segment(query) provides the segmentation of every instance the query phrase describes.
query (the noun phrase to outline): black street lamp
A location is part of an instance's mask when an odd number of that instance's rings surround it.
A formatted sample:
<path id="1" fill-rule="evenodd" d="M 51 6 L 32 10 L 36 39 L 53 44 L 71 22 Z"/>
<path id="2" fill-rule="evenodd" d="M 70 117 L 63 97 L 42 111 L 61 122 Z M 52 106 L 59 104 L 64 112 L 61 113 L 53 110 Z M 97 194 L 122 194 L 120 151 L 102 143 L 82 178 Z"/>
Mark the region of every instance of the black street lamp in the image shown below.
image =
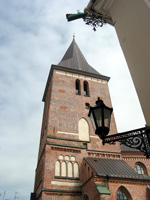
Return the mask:
<path id="1" fill-rule="evenodd" d="M 109 132 L 110 124 L 111 114 L 113 110 L 114 109 L 107 107 L 103 102 L 101 98 L 100 100 L 99 96 L 97 102 L 96 100 L 96 105 L 93 107 L 90 106 L 89 116 L 91 120 L 93 126 L 95 130 L 95 134 L 96 134 L 103 140 Z"/>
<path id="2" fill-rule="evenodd" d="M 113 110 L 112 108 L 107 107 L 99 97 L 98 98 L 97 102 L 96 100 L 96 105 L 93 107 L 90 106 L 89 114 L 88 115 L 90 118 L 95 131 L 95 134 L 99 136 L 102 140 L 103 146 L 105 143 L 114 144 L 118 141 L 119 142 L 131 148 L 137 149 L 144 153 L 144 154 L 148 159 L 150 156 L 150 127 L 146 126 L 146 127 L 134 130 L 116 134 L 108 136 L 109 131 L 110 127 L 111 114 Z"/>

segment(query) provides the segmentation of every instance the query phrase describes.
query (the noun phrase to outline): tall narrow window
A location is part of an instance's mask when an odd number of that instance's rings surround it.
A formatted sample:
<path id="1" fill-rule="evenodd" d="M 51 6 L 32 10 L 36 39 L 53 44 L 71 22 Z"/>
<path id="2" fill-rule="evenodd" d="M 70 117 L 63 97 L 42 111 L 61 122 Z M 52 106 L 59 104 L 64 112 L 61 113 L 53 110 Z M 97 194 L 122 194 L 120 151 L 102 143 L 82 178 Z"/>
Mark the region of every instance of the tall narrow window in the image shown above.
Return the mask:
<path id="1" fill-rule="evenodd" d="M 80 80 L 76 80 L 75 86 L 76 88 L 76 94 L 79 95 L 81 94 L 80 89 Z"/>
<path id="2" fill-rule="evenodd" d="M 74 163 L 74 177 L 77 178 L 79 177 L 79 168 L 77 163 Z"/>
<path id="3" fill-rule="evenodd" d="M 79 137 L 79 139 L 85 141 L 89 141 L 90 140 L 89 131 L 89 125 L 87 121 L 88 120 L 86 120 L 83 118 L 81 118 L 78 123 Z"/>
<path id="4" fill-rule="evenodd" d="M 70 162 L 68 162 L 68 177 L 73 177 L 73 176 L 72 163 Z"/>
<path id="5" fill-rule="evenodd" d="M 56 161 L 55 166 L 55 176 L 60 176 L 60 162 L 58 161 Z"/>
<path id="6" fill-rule="evenodd" d="M 62 165 L 61 172 L 61 176 L 66 177 L 67 175 L 67 174 L 66 162 L 64 162 L 63 160 Z"/>
<path id="7" fill-rule="evenodd" d="M 144 174 L 144 170 L 143 167 L 137 164 L 136 166 L 135 164 L 135 170 L 139 175 L 143 175 Z"/>
<path id="8" fill-rule="evenodd" d="M 87 81 L 84 81 L 83 85 L 84 83 L 84 96 L 89 96 L 89 86 Z"/>

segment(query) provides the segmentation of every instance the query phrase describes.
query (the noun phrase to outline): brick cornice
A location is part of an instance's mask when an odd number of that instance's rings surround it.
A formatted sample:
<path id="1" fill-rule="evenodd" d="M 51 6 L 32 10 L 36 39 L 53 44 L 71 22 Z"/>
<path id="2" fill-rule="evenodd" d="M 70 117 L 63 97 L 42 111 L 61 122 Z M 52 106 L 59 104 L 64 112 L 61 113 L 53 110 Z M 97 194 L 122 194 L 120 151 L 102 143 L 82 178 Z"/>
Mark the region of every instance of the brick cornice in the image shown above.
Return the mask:
<path id="1" fill-rule="evenodd" d="M 147 180 L 142 180 L 136 179 L 138 180 L 134 179 L 126 178 L 127 179 L 123 178 L 120 178 L 116 177 L 118 178 L 109 177 L 109 183 L 112 184 L 110 183 L 117 184 L 122 184 L 135 185 L 146 186 L 150 184 L 150 179 L 149 181 Z M 101 183 L 107 183 L 106 177 L 94 177 L 94 182 Z"/>

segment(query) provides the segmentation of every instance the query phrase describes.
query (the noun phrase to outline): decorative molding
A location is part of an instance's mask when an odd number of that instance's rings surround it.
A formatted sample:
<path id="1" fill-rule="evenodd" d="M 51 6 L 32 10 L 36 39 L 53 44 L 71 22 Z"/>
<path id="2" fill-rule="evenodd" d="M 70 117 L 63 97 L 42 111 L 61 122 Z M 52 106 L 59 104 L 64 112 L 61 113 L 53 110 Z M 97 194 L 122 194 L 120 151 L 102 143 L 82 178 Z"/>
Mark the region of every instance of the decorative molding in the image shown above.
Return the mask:
<path id="1" fill-rule="evenodd" d="M 43 189 L 42 192 L 46 192 L 48 194 L 49 193 L 53 193 L 57 195 L 67 195 L 65 194 L 72 195 L 81 195 L 82 194 L 81 191 L 76 191 L 72 190 L 74 191 L 70 190 L 63 190 L 49 189 Z"/>
<path id="2" fill-rule="evenodd" d="M 61 147 L 56 147 L 52 146 L 51 149 L 54 150 L 68 152 L 77 153 L 81 153 L 81 150 L 74 149 L 70 149 Z"/>
<path id="3" fill-rule="evenodd" d="M 57 133 L 64 134 L 75 135 L 79 136 L 79 134 L 77 133 L 65 132 L 61 131 L 57 131 Z"/>
<path id="4" fill-rule="evenodd" d="M 88 141 L 86 141 L 80 140 L 68 138 L 64 138 L 51 136 L 47 136 L 47 138 L 51 139 L 55 139 L 68 141 L 79 142 L 84 142 L 84 143 Z"/>
<path id="5" fill-rule="evenodd" d="M 124 156 L 122 155 L 123 160 L 136 160 L 143 161 L 147 161 L 150 160 L 145 157 L 135 156 L 136 157 L 130 156 Z"/>
<path id="6" fill-rule="evenodd" d="M 75 148 L 82 149 L 86 149 L 86 146 L 77 146 L 73 145 L 61 144 L 56 143 L 46 142 L 47 145 L 62 146 L 64 147 Z"/>
<path id="7" fill-rule="evenodd" d="M 65 76 L 73 77 L 78 78 L 85 80 L 86 80 L 99 83 L 106 84 L 107 82 L 108 81 L 97 79 L 91 78 L 84 76 L 72 74 L 65 72 L 60 72 L 56 71 L 56 75 L 57 74 Z"/>
<path id="8" fill-rule="evenodd" d="M 88 155 L 88 156 L 95 157 L 107 158 L 111 158 L 120 159 L 121 157 L 121 155 L 119 154 L 105 153 L 89 152 Z"/>
<path id="9" fill-rule="evenodd" d="M 99 137 L 97 136 L 90 136 L 90 138 L 94 138 L 99 139 Z"/>
<path id="10" fill-rule="evenodd" d="M 59 179 L 68 180 L 75 180 L 79 181 L 79 178 L 67 177 L 63 177 L 55 176 L 55 179 Z"/>
<path id="11" fill-rule="evenodd" d="M 143 180 L 132 179 L 120 180 L 122 179 L 109 178 L 109 184 L 113 183 L 114 184 L 123 184 L 121 185 L 125 184 L 128 185 L 126 184 L 131 185 L 135 185 L 146 186 L 150 184 L 150 181 L 146 180 L 143 182 Z M 105 183 L 106 185 L 107 181 L 106 178 L 102 179 L 102 178 L 95 177 L 97 178 L 94 178 L 94 183 Z"/>
<path id="12" fill-rule="evenodd" d="M 59 181 L 51 181 L 51 183 L 52 185 L 65 186 L 80 187 L 82 186 L 82 183 L 73 182 Z"/>

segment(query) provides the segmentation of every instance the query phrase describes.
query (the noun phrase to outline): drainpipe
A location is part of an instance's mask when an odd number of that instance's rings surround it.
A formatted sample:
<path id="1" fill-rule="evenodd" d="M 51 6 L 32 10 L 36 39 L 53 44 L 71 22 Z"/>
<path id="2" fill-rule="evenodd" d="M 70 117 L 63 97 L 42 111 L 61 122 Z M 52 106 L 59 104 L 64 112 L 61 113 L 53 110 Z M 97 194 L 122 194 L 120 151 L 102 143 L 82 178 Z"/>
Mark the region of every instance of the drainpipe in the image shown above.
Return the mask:
<path id="1" fill-rule="evenodd" d="M 107 175 L 106 174 L 107 184 L 108 190 L 109 188 L 109 176 Z"/>

